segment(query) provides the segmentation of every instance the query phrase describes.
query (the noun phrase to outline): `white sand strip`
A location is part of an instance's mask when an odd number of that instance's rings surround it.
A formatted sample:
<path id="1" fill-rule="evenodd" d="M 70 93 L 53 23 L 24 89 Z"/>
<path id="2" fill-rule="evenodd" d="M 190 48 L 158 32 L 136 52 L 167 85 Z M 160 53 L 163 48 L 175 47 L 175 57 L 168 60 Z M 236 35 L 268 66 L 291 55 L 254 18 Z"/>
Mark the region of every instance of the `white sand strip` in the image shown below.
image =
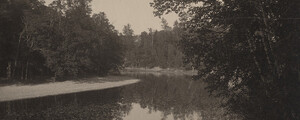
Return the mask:
<path id="1" fill-rule="evenodd" d="M 7 101 L 21 99 L 32 98 L 46 96 L 52 95 L 56 95 L 70 93 L 80 92 L 84 91 L 97 90 L 122 86 L 135 83 L 140 81 L 137 79 L 132 79 L 128 80 L 113 82 L 92 83 L 82 83 L 71 81 L 58 82 L 42 84 L 34 85 L 20 85 L 22 86 L 13 85 L 0 87 L 0 101 Z"/>

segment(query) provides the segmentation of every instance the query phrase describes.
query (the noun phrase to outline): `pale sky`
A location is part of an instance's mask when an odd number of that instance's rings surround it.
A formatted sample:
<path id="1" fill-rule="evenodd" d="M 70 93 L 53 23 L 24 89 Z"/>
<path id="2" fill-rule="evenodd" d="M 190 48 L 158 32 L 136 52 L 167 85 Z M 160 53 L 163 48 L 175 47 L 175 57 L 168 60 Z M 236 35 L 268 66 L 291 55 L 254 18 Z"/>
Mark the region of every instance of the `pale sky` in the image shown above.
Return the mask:
<path id="1" fill-rule="evenodd" d="M 156 29 L 157 30 L 161 30 L 161 21 L 158 17 L 154 17 L 153 10 L 154 10 L 149 3 L 153 1 L 151 0 L 93 0 L 91 4 L 92 9 L 94 13 L 105 12 L 109 20 L 115 27 L 119 32 L 122 32 L 123 26 L 129 23 L 134 31 L 135 34 L 139 34 L 144 31 L 148 32 L 148 28 Z M 170 14 L 162 16 L 168 21 L 170 27 L 174 26 L 173 25 L 175 20 L 178 20 L 178 16 L 174 13 Z M 46 5 L 53 1 L 54 0 L 45 0 L 46 4 Z"/>

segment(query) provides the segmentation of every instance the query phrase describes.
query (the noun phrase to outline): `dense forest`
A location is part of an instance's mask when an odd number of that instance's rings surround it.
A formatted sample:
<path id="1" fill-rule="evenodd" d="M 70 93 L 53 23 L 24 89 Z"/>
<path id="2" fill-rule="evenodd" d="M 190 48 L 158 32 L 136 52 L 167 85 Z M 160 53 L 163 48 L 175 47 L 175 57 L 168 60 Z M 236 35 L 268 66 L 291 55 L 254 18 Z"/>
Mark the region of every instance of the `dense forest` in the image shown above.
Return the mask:
<path id="1" fill-rule="evenodd" d="M 49 6 L 45 6 L 42 1 L 34 0 L 1 0 L 0 5 L 0 63 L 0 77 L 9 79 L 22 80 L 33 79 L 39 77 L 52 76 L 56 79 L 72 78 L 89 75 L 104 75 L 112 71 L 116 71 L 123 65 L 123 48 L 118 33 L 110 23 L 105 14 L 102 12 L 93 15 L 90 4 L 91 0 L 54 0 Z"/>
<path id="2" fill-rule="evenodd" d="M 215 95 L 224 99 L 223 104 L 228 110 L 242 115 L 244 119 L 255 120 L 300 120 L 300 33 L 300 0 L 155 0 L 151 5 L 155 9 L 154 13 L 159 16 L 171 12 L 175 12 L 183 19 L 184 29 L 183 35 L 180 42 L 183 47 L 183 52 L 199 74 L 193 78 L 203 80 L 208 84 L 208 89 Z"/>
<path id="3" fill-rule="evenodd" d="M 121 37 L 124 42 L 124 45 L 126 49 L 125 60 L 125 67 L 138 67 L 151 68 L 155 67 L 166 68 L 187 69 L 192 67 L 186 67 L 189 65 L 184 64 L 184 56 L 181 50 L 179 43 L 182 27 L 179 22 L 175 21 L 173 28 L 168 25 L 167 21 L 163 17 L 161 23 L 162 30 L 160 31 L 154 30 L 150 28 L 148 32 L 144 31 L 139 35 L 133 35 L 133 31 L 130 26 L 130 24 L 126 25 L 123 29 L 123 33 Z"/>

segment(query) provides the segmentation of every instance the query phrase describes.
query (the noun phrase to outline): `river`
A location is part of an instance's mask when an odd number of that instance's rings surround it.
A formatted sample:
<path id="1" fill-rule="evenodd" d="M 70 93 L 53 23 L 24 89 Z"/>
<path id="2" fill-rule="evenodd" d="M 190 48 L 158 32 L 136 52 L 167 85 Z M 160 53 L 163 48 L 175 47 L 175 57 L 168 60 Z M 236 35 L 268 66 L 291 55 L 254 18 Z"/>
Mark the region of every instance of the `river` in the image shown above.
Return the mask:
<path id="1" fill-rule="evenodd" d="M 32 120 L 49 119 L 53 120 L 68 119 L 81 119 L 112 120 L 171 120 L 175 119 L 182 120 L 214 120 L 238 119 L 231 115 L 225 115 L 226 111 L 224 108 L 219 107 L 220 103 L 220 99 L 209 96 L 205 89 L 205 82 L 192 80 L 190 76 L 178 75 L 164 75 L 142 74 L 128 74 L 129 76 L 139 78 L 141 82 L 120 87 L 101 90 L 81 92 L 43 97 L 11 101 L 0 102 L 0 113 L 1 119 L 14 120 L 12 119 Z"/>

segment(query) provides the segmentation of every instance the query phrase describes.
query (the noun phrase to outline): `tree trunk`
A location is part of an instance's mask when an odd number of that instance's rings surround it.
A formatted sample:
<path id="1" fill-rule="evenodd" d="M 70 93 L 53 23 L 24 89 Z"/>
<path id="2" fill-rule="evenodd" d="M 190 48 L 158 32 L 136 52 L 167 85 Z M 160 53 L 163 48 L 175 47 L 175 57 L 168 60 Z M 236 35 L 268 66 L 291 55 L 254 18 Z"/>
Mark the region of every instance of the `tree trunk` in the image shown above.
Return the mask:
<path id="1" fill-rule="evenodd" d="M 24 80 L 24 65 L 22 63 L 21 68 L 21 80 Z"/>
<path id="2" fill-rule="evenodd" d="M 8 62 L 7 71 L 7 79 L 11 79 L 11 71 L 12 73 L 11 68 L 11 62 Z"/>
<path id="3" fill-rule="evenodd" d="M 28 69 L 29 65 L 29 60 L 27 58 L 26 66 L 25 79 L 26 80 L 28 80 L 28 73 L 29 67 Z"/>
<path id="4" fill-rule="evenodd" d="M 264 79 L 264 76 L 263 76 L 261 67 L 258 62 L 258 61 L 254 53 L 255 49 L 254 50 L 255 45 L 252 45 L 252 43 L 250 39 L 250 36 L 247 40 L 247 41 L 249 45 L 250 52 L 252 55 L 252 59 L 253 57 L 254 62 L 259 73 L 260 77 L 262 81 L 266 81 Z"/>
<path id="5" fill-rule="evenodd" d="M 25 31 L 25 29 L 23 29 L 19 36 L 19 38 L 17 52 L 14 63 L 14 69 L 13 67 L 12 77 L 15 77 L 16 73 L 16 69 L 18 65 L 18 61 L 20 52 L 21 42 L 22 37 Z"/>

